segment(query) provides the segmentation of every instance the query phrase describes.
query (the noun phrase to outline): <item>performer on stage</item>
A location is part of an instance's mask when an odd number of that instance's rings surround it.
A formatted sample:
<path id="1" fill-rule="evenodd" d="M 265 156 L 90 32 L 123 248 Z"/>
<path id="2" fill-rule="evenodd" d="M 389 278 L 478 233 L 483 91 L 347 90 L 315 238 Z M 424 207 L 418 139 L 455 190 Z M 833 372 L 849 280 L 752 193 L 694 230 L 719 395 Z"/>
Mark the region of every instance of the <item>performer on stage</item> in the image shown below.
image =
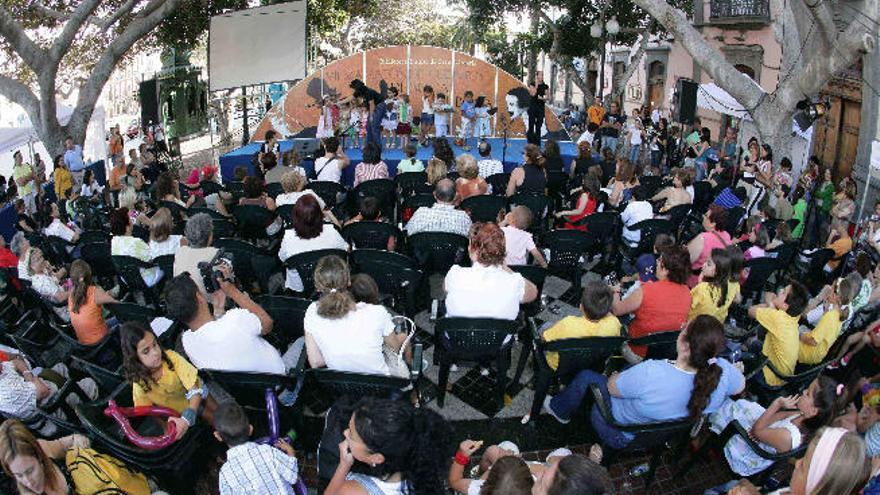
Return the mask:
<path id="1" fill-rule="evenodd" d="M 324 96 L 322 104 L 321 111 L 318 122 L 317 127 L 316 137 L 320 139 L 324 139 L 335 135 L 334 128 L 334 124 L 331 99 L 330 96 Z"/>
<path id="2" fill-rule="evenodd" d="M 469 151 L 468 139 L 473 136 L 476 116 L 473 92 L 469 90 L 464 92 L 464 100 L 461 106 L 461 129 L 458 141 L 456 142 L 464 151 Z"/>
<path id="3" fill-rule="evenodd" d="M 536 81 L 529 84 L 530 99 L 528 113 L 528 120 L 527 139 L 529 143 L 532 143 L 540 146 L 541 140 L 541 135 L 545 114 L 545 105 L 546 93 L 549 88 L 543 79 L 543 71 L 536 71 Z"/>
<path id="4" fill-rule="evenodd" d="M 436 137 L 445 137 L 448 135 L 449 127 L 449 120 L 453 110 L 451 105 L 446 102 L 446 98 L 444 93 L 437 93 L 433 106 L 434 106 L 434 121 Z"/>
<path id="5" fill-rule="evenodd" d="M 368 106 L 371 102 L 374 106 L 372 117 L 368 123 L 367 142 L 373 142 L 380 146 L 382 145 L 381 127 L 381 123 L 386 111 L 386 104 L 382 95 L 375 90 L 366 86 L 364 82 L 358 79 L 353 79 L 350 84 L 350 87 L 353 91 L 353 97 L 361 98 Z"/>
<path id="6" fill-rule="evenodd" d="M 418 138 L 419 143 L 424 146 L 429 138 L 433 137 L 434 131 L 435 114 L 434 109 L 435 96 L 433 87 L 429 85 L 425 85 L 423 89 L 422 108 L 420 123 L 420 130 Z"/>

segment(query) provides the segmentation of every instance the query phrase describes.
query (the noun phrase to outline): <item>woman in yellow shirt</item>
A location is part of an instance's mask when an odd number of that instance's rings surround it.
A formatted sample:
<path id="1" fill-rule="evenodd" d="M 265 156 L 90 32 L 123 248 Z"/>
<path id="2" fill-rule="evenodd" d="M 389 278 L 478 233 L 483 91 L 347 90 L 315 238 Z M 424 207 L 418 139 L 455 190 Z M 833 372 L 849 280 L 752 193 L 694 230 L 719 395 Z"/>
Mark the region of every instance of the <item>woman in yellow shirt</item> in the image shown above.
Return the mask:
<path id="1" fill-rule="evenodd" d="M 177 429 L 177 439 L 182 438 L 188 428 L 195 424 L 198 415 L 213 425 L 213 415 L 217 405 L 198 376 L 198 370 L 176 352 L 163 350 L 152 331 L 141 323 L 129 322 L 122 326 L 120 336 L 124 367 L 126 378 L 131 382 L 134 406 L 147 406 L 152 405 L 168 407 L 179 412 L 182 417 L 170 417 L 168 421 L 174 423 Z"/>
<path id="2" fill-rule="evenodd" d="M 54 187 L 57 199 L 61 199 L 65 198 L 65 192 L 69 189 L 73 187 L 73 181 L 71 172 L 67 169 L 63 159 L 63 155 L 57 155 L 54 160 L 54 169 L 53 171 Z"/>
<path id="3" fill-rule="evenodd" d="M 729 309 L 732 303 L 741 299 L 740 294 L 740 286 L 732 272 L 734 261 L 731 250 L 739 248 L 729 247 L 724 249 L 718 248 L 712 250 L 710 256 L 702 266 L 698 284 L 691 291 L 691 308 L 687 320 L 692 320 L 700 315 L 714 316 L 723 324 L 727 318 Z"/>

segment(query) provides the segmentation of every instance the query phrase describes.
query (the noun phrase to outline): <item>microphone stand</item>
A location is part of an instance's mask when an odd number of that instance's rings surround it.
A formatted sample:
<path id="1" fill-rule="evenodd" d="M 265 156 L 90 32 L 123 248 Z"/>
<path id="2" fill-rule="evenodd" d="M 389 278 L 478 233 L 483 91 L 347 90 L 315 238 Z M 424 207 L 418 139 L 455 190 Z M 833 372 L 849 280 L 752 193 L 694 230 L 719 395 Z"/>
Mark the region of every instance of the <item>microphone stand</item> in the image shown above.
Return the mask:
<path id="1" fill-rule="evenodd" d="M 507 119 L 502 119 L 503 131 L 502 157 L 502 168 L 506 160 L 506 153 L 508 145 L 508 133 L 509 127 L 511 120 L 509 115 Z"/>

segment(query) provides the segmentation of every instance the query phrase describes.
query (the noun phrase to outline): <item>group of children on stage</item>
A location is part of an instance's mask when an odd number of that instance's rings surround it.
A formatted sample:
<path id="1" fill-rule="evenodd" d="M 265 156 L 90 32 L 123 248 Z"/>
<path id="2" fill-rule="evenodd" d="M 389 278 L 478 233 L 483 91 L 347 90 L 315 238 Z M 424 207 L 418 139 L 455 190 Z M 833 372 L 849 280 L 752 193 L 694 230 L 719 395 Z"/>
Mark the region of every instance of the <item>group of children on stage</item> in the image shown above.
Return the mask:
<path id="1" fill-rule="evenodd" d="M 416 116 L 408 94 L 400 94 L 396 87 L 389 88 L 385 103 L 386 109 L 381 121 L 383 147 L 391 149 L 398 148 L 403 149 L 413 140 L 423 147 L 431 137 L 449 137 L 450 125 L 454 118 L 455 106 L 446 102 L 446 95 L 440 92 L 436 93 L 430 85 L 425 85 L 422 92 L 422 114 Z M 327 95 L 323 100 L 317 127 L 317 137 L 322 139 L 336 135 L 349 142 L 347 147 L 360 148 L 365 145 L 368 125 L 371 114 L 369 103 L 356 98 L 340 101 L 336 95 Z M 461 123 L 456 143 L 468 150 L 467 140 L 474 137 L 481 140 L 492 135 L 491 117 L 494 113 L 486 96 L 474 97 L 473 91 L 465 91 L 460 108 Z"/>

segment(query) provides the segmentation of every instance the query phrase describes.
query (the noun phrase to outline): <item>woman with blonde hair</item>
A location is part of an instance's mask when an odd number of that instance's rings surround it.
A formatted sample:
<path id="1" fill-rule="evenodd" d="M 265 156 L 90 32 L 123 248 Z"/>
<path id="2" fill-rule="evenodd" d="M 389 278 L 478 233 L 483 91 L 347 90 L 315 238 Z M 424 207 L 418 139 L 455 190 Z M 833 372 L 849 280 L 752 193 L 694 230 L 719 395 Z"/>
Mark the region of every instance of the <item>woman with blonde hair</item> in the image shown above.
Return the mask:
<path id="1" fill-rule="evenodd" d="M 470 154 L 462 154 L 456 160 L 458 172 L 460 176 L 456 181 L 456 203 L 459 203 L 468 197 L 486 194 L 488 191 L 488 184 L 483 178 L 479 176 L 479 169 L 475 158 Z"/>
<path id="2" fill-rule="evenodd" d="M 356 302 L 351 292 L 351 278 L 348 264 L 340 257 L 331 255 L 321 259 L 315 268 L 314 277 L 315 288 L 321 294 L 320 298 L 309 306 L 304 317 L 305 345 L 309 363 L 312 368 L 326 367 L 334 370 L 381 375 L 409 376 L 408 367 L 397 359 L 398 352 L 408 336 L 404 333 L 397 333 L 390 314 L 383 306 Z"/>
<path id="3" fill-rule="evenodd" d="M 429 188 L 429 192 L 432 191 L 437 182 L 447 177 L 448 172 L 448 168 L 443 160 L 435 157 L 428 160 L 426 171 Z"/>
<path id="4" fill-rule="evenodd" d="M 150 219 L 145 213 L 146 207 L 135 189 L 131 187 L 125 187 L 119 192 L 118 198 L 119 208 L 126 208 L 133 224 L 148 228 L 150 227 Z"/>
<path id="5" fill-rule="evenodd" d="M 547 180 L 545 167 L 546 161 L 538 146 L 530 143 L 524 147 L 524 161 L 522 166 L 518 167 L 512 171 L 506 190 L 506 196 L 512 196 L 517 193 L 533 193 L 544 194 L 546 188 Z"/>
<path id="6" fill-rule="evenodd" d="M 164 207 L 158 209 L 150 220 L 150 235 L 149 246 L 152 259 L 165 255 L 172 255 L 176 254 L 180 246 L 187 245 L 186 239 L 181 235 L 172 234 L 174 227 L 173 218 L 169 209 Z"/>

